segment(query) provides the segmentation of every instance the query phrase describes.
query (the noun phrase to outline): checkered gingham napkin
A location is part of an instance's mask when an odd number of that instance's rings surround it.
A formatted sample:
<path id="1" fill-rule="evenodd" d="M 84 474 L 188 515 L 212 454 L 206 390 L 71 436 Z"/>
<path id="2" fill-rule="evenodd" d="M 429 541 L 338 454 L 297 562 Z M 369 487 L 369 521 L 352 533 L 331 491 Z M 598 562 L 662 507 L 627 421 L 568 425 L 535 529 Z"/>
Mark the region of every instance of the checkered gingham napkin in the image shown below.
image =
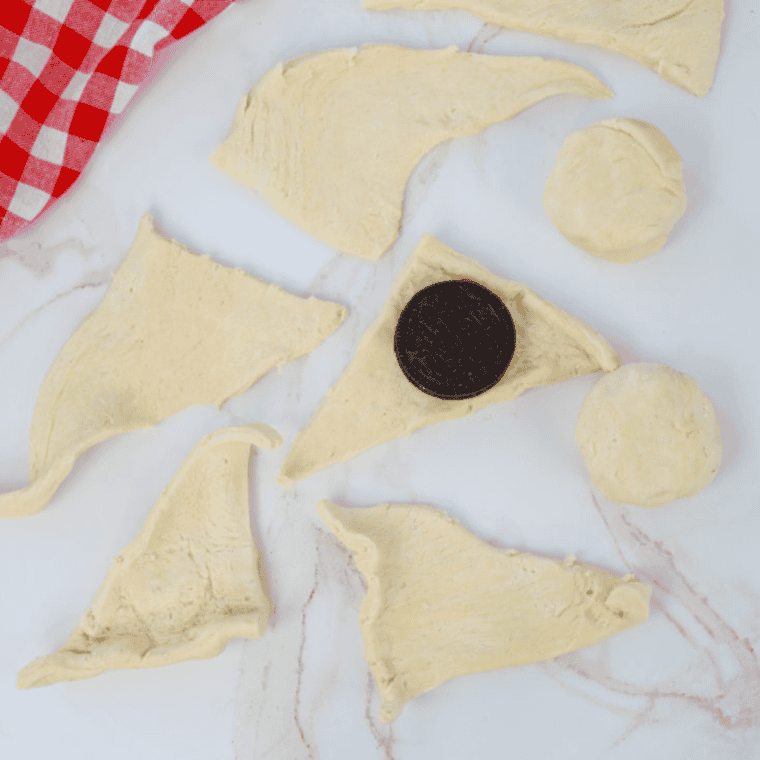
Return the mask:
<path id="1" fill-rule="evenodd" d="M 73 184 L 87 164 L 102 136 L 125 108 L 149 70 L 152 57 L 164 47 L 197 29 L 227 7 L 234 0 L 0 0 L 0 242 L 17 234 L 58 199 Z"/>

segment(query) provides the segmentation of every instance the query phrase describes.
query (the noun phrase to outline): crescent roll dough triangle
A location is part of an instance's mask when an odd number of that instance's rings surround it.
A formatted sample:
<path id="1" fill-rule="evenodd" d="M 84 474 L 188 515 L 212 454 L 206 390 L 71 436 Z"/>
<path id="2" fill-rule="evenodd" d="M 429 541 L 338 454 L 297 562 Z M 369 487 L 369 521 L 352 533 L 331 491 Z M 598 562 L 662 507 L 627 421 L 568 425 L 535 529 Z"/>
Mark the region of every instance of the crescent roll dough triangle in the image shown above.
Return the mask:
<path id="1" fill-rule="evenodd" d="M 249 187 L 258 189 L 276 210 L 313 235 L 344 252 L 375 260 L 388 250 L 399 234 L 404 190 L 412 170 L 428 151 L 449 138 L 474 134 L 550 96 L 566 93 L 598 98 L 610 97 L 612 92 L 587 70 L 572 64 L 538 58 L 488 56 L 456 51 L 454 47 L 442 50 L 417 50 L 386 44 L 370 44 L 358 49 L 337 49 L 306 56 L 273 68 L 239 104 L 230 135 L 210 158 L 216 166 Z"/>
<path id="2" fill-rule="evenodd" d="M 103 301 L 79 326 L 54 362 L 41 387 L 31 426 L 30 455 L 30 487 L 0 495 L 0 518 L 34 514 L 45 507 L 82 452 L 111 436 L 141 427 L 149 427 L 191 405 L 214 403 L 220 407 L 229 397 L 241 393 L 271 369 L 311 351 L 340 325 L 348 313 L 345 307 L 313 298 L 303 299 L 239 270 L 219 265 L 207 256 L 194 255 L 181 245 L 158 234 L 147 214 L 140 222 L 138 236 L 116 273 Z"/>
<path id="3" fill-rule="evenodd" d="M 277 481 L 287 488 L 294 482 L 338 461 L 345 461 L 368 449 L 395 438 L 407 436 L 421 427 L 466 416 L 487 405 L 513 399 L 529 388 L 555 383 L 581 375 L 614 370 L 620 365 L 618 356 L 598 333 L 541 298 L 524 285 L 495 276 L 483 266 L 445 246 L 430 235 L 425 234 L 398 276 L 380 316 L 362 337 L 353 360 L 322 402 L 307 427 L 297 435 Z M 417 291 L 434 283 L 456 279 L 470 279 L 485 286 L 502 298 L 514 320 L 517 337 L 515 354 L 503 378 L 492 388 L 479 396 L 463 400 L 443 400 L 426 394 L 410 384 L 399 368 L 393 348 L 394 331 L 402 309 Z"/>
<path id="4" fill-rule="evenodd" d="M 18 674 L 17 685 L 21 688 L 47 686 L 57 682 L 92 677 L 110 669 L 155 667 L 190 659 L 204 659 L 220 655 L 229 639 L 261 637 L 270 618 L 270 603 L 262 587 L 258 568 L 259 554 L 251 534 L 248 506 L 249 463 L 252 445 L 271 450 L 282 443 L 280 435 L 268 425 L 258 424 L 222 429 L 206 437 L 195 447 L 160 497 L 136 538 L 115 560 L 93 602 L 60 650 L 34 661 Z"/>
<path id="5" fill-rule="evenodd" d="M 388 505 L 350 510 L 322 500 L 317 509 L 326 524 L 354 556 L 354 561 L 368 584 L 360 614 L 365 656 L 383 701 L 379 718 L 386 723 L 397 718 L 406 702 L 456 676 L 550 660 L 563 654 L 594 644 L 647 620 L 651 588 L 629 575 L 621 578 L 568 558 L 560 563 L 528 554 L 499 550 L 479 539 L 442 511 L 419 505 Z"/>
<path id="6" fill-rule="evenodd" d="M 375 10 L 402 8 L 414 10 L 463 9 L 491 23 L 507 28 L 597 46 L 621 53 L 654 70 L 666 79 L 698 96 L 704 96 L 709 90 L 713 81 L 719 52 L 721 26 L 724 17 L 723 0 L 598 0 L 363 0 L 364 7 Z"/>

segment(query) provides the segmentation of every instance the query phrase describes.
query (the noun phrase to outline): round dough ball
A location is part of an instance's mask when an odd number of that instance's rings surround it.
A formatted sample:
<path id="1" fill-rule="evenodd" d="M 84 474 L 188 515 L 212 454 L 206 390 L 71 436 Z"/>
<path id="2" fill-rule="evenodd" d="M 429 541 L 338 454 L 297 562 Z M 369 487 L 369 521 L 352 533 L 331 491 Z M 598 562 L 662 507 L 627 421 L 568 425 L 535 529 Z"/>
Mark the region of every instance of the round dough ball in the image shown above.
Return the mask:
<path id="1" fill-rule="evenodd" d="M 608 500 L 650 507 L 661 506 L 673 500 L 698 493 L 715 478 L 721 458 L 721 448 L 719 427 L 711 402 L 691 377 L 660 364 L 635 363 L 625 365 L 600 379 L 584 401 L 577 421 L 575 435 L 594 484 Z"/>
<path id="2" fill-rule="evenodd" d="M 633 119 L 613 118 L 598 121 L 586 128 L 570 135 L 562 146 L 545 186 L 544 205 L 550 220 L 570 242 L 595 256 L 619 263 L 628 263 L 653 254 L 663 246 L 669 233 L 686 208 L 686 194 L 682 176 L 682 162 L 676 150 L 661 131 L 651 124 Z"/>

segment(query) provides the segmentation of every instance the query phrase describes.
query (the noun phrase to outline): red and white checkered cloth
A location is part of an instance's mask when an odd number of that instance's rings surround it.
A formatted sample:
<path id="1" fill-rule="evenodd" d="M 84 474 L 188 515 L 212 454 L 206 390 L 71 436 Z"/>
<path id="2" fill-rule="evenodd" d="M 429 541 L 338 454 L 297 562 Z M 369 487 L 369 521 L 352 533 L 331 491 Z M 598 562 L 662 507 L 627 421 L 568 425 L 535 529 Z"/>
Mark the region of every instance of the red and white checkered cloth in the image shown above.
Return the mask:
<path id="1" fill-rule="evenodd" d="M 233 0 L 0 0 L 0 241 L 17 234 L 65 193 L 84 169 L 101 138 L 122 112 L 149 71 L 152 57 L 164 47 L 197 29 L 230 5 Z"/>

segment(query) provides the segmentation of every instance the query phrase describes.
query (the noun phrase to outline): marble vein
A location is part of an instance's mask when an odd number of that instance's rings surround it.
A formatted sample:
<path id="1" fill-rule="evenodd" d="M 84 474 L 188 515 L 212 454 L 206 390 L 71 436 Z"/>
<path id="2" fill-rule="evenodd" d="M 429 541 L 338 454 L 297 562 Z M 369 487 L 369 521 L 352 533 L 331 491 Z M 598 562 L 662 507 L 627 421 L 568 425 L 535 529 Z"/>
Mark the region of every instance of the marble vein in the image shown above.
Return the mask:
<path id="1" fill-rule="evenodd" d="M 380 702 L 376 685 L 372 673 L 368 669 L 366 688 L 365 687 L 366 699 L 364 717 L 379 750 L 383 752 L 385 760 L 394 760 L 394 734 L 392 724 L 379 722 L 375 717 L 379 711 Z M 353 569 L 358 575 L 358 570 Z"/>
<path id="2" fill-rule="evenodd" d="M 307 751 L 309 760 L 315 760 L 316 756 L 312 747 L 312 743 L 307 739 L 299 715 L 301 707 L 301 694 L 303 675 L 305 666 L 304 659 L 304 651 L 306 643 L 307 621 L 308 610 L 313 601 L 320 584 L 319 555 L 319 547 L 317 543 L 317 561 L 314 567 L 314 580 L 309 595 L 301 607 L 301 636 L 297 660 L 297 675 L 294 699 L 294 706 L 293 715 L 296 728 Z"/>
<path id="3" fill-rule="evenodd" d="M 594 667 L 579 665 L 576 660 L 569 666 L 583 677 L 594 680 L 612 691 L 646 698 L 650 703 L 664 699 L 679 700 L 706 712 L 722 727 L 729 730 L 760 727 L 760 662 L 749 638 L 742 638 L 733 627 L 698 590 L 680 569 L 673 553 L 664 543 L 649 536 L 632 520 L 628 508 L 607 503 L 603 509 L 592 491 L 591 498 L 615 544 L 619 555 L 629 571 L 660 589 L 663 595 L 677 600 L 689 613 L 694 621 L 708 636 L 712 645 L 726 645 L 739 667 L 739 674 L 728 680 L 724 678 L 717 660 L 708 647 L 699 644 L 671 614 L 662 610 L 677 631 L 711 663 L 717 688 L 712 695 L 650 685 L 638 686 L 623 682 Z M 635 555 L 635 561 L 629 559 L 625 546 Z"/>
<path id="4" fill-rule="evenodd" d="M 483 53 L 486 46 L 491 41 L 505 32 L 505 28 L 499 26 L 488 22 L 484 22 L 476 34 L 472 39 L 467 49 L 468 52 Z"/>
<path id="5" fill-rule="evenodd" d="M 102 287 L 110 283 L 112 272 L 109 271 L 108 274 L 100 278 L 76 285 L 50 298 L 27 314 L 15 325 L 10 330 L 5 336 L 0 339 L 0 351 L 12 340 L 36 317 L 52 306 L 76 292 L 83 290 Z"/>

